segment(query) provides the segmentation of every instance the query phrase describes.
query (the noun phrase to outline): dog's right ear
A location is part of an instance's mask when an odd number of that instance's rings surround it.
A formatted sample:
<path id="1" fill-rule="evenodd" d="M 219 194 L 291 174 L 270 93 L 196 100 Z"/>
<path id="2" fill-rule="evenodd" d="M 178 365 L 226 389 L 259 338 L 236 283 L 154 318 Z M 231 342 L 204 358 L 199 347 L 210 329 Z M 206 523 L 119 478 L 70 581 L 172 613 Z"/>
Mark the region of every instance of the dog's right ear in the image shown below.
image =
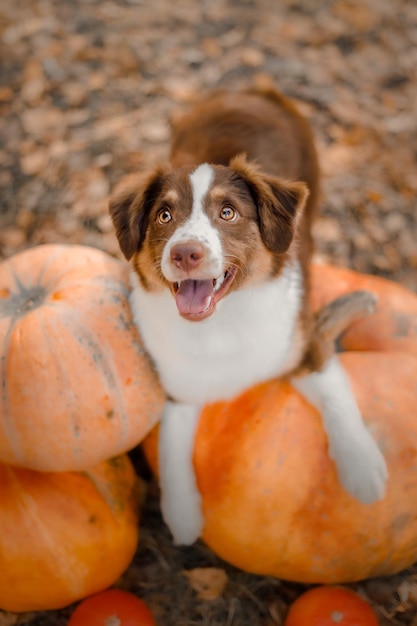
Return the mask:
<path id="1" fill-rule="evenodd" d="M 297 223 L 302 213 L 309 192 L 306 184 L 300 181 L 290 181 L 262 173 L 256 164 L 246 161 L 246 156 L 241 154 L 236 156 L 231 160 L 229 165 L 245 182 L 250 190 L 257 207 L 261 237 L 266 247 L 273 253 L 282 254 L 287 251 L 294 237 Z"/>
<path id="2" fill-rule="evenodd" d="M 153 170 L 142 175 L 118 191 L 110 198 L 109 209 L 121 251 L 128 261 L 135 252 L 139 250 L 146 233 L 149 211 L 162 190 L 163 180 L 169 170 L 169 166 L 161 165 Z"/>

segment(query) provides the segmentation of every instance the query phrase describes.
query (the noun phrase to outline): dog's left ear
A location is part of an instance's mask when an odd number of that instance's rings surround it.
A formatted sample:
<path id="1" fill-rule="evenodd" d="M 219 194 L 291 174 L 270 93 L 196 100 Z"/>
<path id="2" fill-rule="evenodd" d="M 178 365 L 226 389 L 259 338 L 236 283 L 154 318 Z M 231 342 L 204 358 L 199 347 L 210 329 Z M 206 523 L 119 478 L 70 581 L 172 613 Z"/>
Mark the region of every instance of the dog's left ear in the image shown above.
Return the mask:
<path id="1" fill-rule="evenodd" d="M 161 190 L 164 177 L 170 167 L 162 165 L 142 175 L 125 185 L 110 198 L 109 209 L 120 248 L 126 259 L 130 260 L 134 253 L 139 250 L 145 236 L 150 208 Z"/>
<path id="2" fill-rule="evenodd" d="M 309 193 L 307 185 L 300 181 L 292 182 L 263 173 L 253 164 L 247 162 L 245 155 L 239 155 L 231 160 L 229 165 L 247 184 L 257 206 L 259 217 L 260 233 L 265 246 L 272 252 L 280 254 L 287 251 L 293 239 L 298 221 L 301 215 Z"/>

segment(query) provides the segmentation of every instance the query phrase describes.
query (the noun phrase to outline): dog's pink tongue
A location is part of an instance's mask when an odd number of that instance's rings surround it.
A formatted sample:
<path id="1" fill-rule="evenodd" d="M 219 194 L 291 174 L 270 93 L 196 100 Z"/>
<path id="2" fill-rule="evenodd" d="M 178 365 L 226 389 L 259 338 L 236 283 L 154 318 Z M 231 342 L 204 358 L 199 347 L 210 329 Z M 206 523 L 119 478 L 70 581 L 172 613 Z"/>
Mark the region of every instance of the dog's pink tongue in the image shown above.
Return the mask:
<path id="1" fill-rule="evenodd" d="M 181 315 L 194 315 L 204 313 L 209 307 L 214 293 L 212 280 L 185 280 L 180 283 L 179 289 L 176 294 L 176 301 L 177 307 Z"/>

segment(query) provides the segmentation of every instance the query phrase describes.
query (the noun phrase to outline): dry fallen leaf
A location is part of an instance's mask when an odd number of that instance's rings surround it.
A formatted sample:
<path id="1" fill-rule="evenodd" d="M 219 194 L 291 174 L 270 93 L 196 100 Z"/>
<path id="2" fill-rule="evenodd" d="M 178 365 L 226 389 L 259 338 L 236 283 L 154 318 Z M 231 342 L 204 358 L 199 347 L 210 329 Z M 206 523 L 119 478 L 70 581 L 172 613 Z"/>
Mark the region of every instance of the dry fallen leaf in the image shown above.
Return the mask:
<path id="1" fill-rule="evenodd" d="M 287 604 L 282 597 L 278 596 L 269 604 L 268 608 L 270 615 L 267 621 L 264 626 L 283 626 L 284 622 L 288 609 L 288 605 Z"/>
<path id="2" fill-rule="evenodd" d="M 205 567 L 207 568 L 196 568 L 187 571 L 183 570 L 183 574 L 188 578 L 191 587 L 197 594 L 198 598 L 205 600 L 216 600 L 223 592 L 228 582 L 228 577 L 225 571 L 219 568 Z"/>
<path id="3" fill-rule="evenodd" d="M 35 614 L 33 613 L 27 613 L 19 614 L 0 611 L 0 626 L 16 626 L 20 623 L 22 625 L 29 622 L 30 620 L 34 618 Z"/>

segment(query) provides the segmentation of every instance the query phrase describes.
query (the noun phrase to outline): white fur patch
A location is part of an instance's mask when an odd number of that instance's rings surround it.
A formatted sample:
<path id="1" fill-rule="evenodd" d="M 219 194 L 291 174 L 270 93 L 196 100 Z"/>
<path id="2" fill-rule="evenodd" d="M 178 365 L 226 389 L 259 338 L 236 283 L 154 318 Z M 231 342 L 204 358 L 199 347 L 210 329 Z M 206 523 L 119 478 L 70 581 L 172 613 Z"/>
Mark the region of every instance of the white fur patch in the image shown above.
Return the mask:
<path id="1" fill-rule="evenodd" d="M 301 378 L 296 378 L 291 381 L 298 391 L 321 413 L 329 444 L 329 454 L 336 464 L 340 481 L 346 490 L 356 498 L 364 503 L 369 504 L 383 497 L 388 473 L 385 460 L 377 444 L 367 429 L 359 410 L 347 376 L 338 358 L 334 356 L 326 364 L 325 368 L 320 372 L 313 373 Z"/>
<path id="2" fill-rule="evenodd" d="M 223 272 L 223 255 L 221 242 L 218 232 L 211 222 L 204 210 L 204 201 L 214 178 L 214 170 L 210 165 L 204 164 L 197 167 L 190 176 L 193 198 L 191 214 L 185 223 L 177 229 L 168 241 L 164 249 L 161 262 L 161 269 L 166 279 L 172 283 L 184 279 L 183 272 L 171 263 L 170 254 L 174 245 L 193 241 L 203 244 L 205 251 L 205 263 L 199 270 L 199 279 L 217 279 Z"/>
<path id="3" fill-rule="evenodd" d="M 209 190 L 211 184 L 214 178 L 214 170 L 209 164 L 205 163 L 196 168 L 190 177 L 193 193 L 193 202 L 192 215 L 197 219 L 203 212 L 203 201 Z"/>
<path id="4" fill-rule="evenodd" d="M 161 509 L 164 519 L 172 533 L 175 543 L 189 545 L 200 537 L 203 526 L 203 519 L 201 507 L 201 498 L 197 485 L 192 461 L 195 435 L 200 411 L 199 407 L 167 402 L 161 421 L 159 439 L 159 462 L 161 497 Z"/>
<path id="5" fill-rule="evenodd" d="M 302 346 L 296 331 L 302 299 L 302 278 L 298 263 L 286 265 L 278 278 L 232 292 L 220 301 L 214 314 L 201 322 L 190 322 L 179 315 L 174 299 L 168 289 L 157 293 L 148 292 L 142 288 L 136 275 L 132 272 L 132 285 L 131 304 L 135 321 L 140 331 L 147 349 L 154 361 L 165 389 L 172 398 L 181 402 L 199 405 L 209 402 L 232 397 L 253 384 L 287 372 L 297 363 L 301 355 Z"/>

